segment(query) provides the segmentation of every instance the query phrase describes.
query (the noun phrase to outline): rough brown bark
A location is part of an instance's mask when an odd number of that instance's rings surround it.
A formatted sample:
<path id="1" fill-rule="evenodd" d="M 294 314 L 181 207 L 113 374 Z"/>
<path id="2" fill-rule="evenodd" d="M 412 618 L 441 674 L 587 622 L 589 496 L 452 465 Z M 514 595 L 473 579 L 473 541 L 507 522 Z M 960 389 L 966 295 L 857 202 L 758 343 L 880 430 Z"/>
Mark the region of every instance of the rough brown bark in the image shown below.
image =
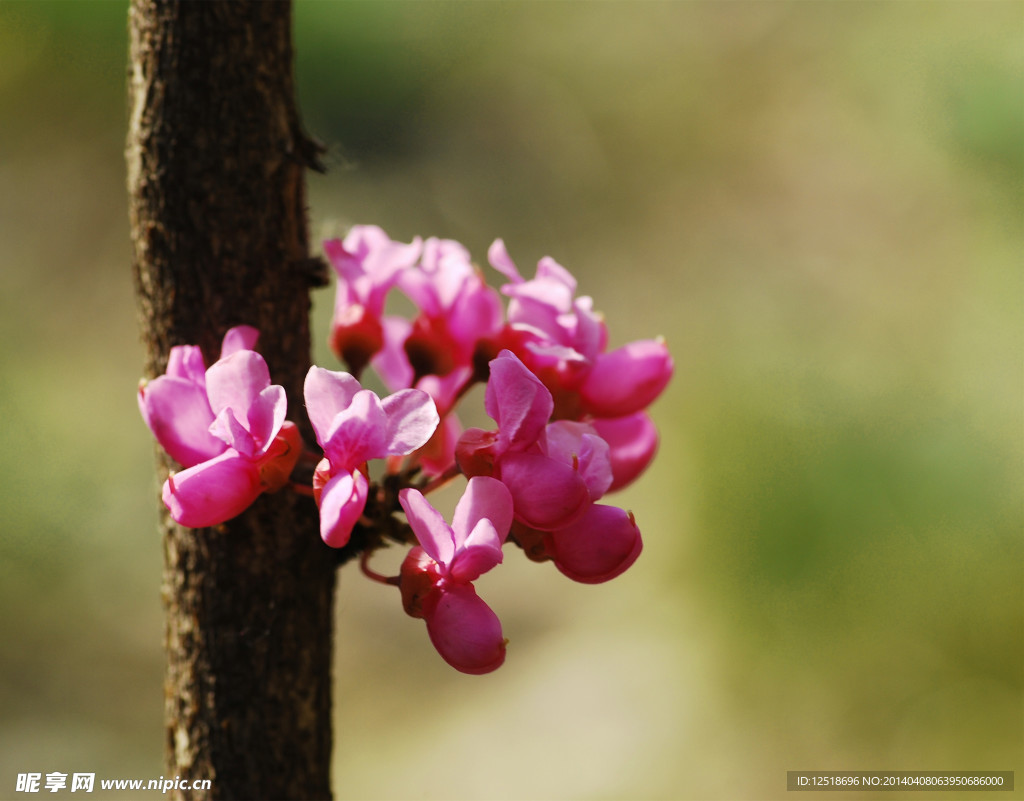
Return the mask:
<path id="1" fill-rule="evenodd" d="M 308 443 L 313 441 L 302 413 L 302 382 L 310 363 L 309 317 L 311 276 L 304 207 L 304 169 L 315 164 L 316 149 L 302 132 L 293 98 L 290 2 L 133 0 L 131 7 L 130 124 L 127 155 L 135 277 L 149 377 L 162 373 L 172 345 L 201 344 L 209 365 L 217 358 L 221 337 L 230 326 L 249 323 L 262 331 L 257 349 L 265 356 L 273 379 L 288 391 L 289 417 L 299 423 Z M 184 798 L 327 798 L 330 794 L 332 602 L 336 560 L 319 540 L 313 501 L 286 491 L 260 498 L 246 514 L 215 528 L 191 531 L 162 516 L 165 558 L 167 771 L 170 778 L 212 781 L 209 792 L 177 792 Z M 160 456 L 161 480 L 173 465 Z"/>

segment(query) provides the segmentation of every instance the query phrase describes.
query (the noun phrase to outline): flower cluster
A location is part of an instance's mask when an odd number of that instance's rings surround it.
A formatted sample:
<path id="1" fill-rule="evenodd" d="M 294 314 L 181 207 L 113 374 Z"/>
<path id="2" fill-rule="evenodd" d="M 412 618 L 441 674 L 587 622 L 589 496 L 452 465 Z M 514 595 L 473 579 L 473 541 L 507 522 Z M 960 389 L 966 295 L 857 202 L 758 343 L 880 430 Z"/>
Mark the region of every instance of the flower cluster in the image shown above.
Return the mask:
<path id="1" fill-rule="evenodd" d="M 668 384 L 674 367 L 663 339 L 641 340 L 609 351 L 606 324 L 567 270 L 549 257 L 539 261 L 534 278 L 525 280 L 499 239 L 488 250 L 489 263 L 508 280 L 499 290 L 489 286 L 461 243 L 433 238 L 400 244 L 376 226 L 355 226 L 344 239 L 325 242 L 325 252 L 339 278 L 329 343 L 349 372 L 310 367 L 304 386 L 305 409 L 319 448 L 310 486 L 292 479 L 298 461 L 308 448 L 287 413 L 285 389 L 271 383 L 266 363 L 255 350 L 256 329 L 239 325 L 225 335 L 220 359 L 208 369 L 197 346 L 173 347 L 165 374 L 139 387 L 142 416 L 165 451 L 185 468 L 166 479 L 162 497 L 175 521 L 190 527 L 215 526 L 241 513 L 260 495 L 289 487 L 314 499 L 319 510 L 321 539 L 330 547 L 345 548 L 358 528 L 366 575 L 398 586 L 406 613 L 425 620 L 430 640 L 447 663 L 466 673 L 488 673 L 504 663 L 506 641 L 497 615 L 477 594 L 473 581 L 502 561 L 506 542 L 516 543 L 532 561 L 549 561 L 571 580 L 597 584 L 619 575 L 637 560 L 643 542 L 632 513 L 599 501 L 635 480 L 654 458 L 659 438 L 646 409 Z M 484 408 L 496 426 L 491 430 L 463 429 L 456 412 L 459 402 L 476 383 L 485 383 Z M 388 539 L 412 545 L 397 577 L 384 578 L 371 571 L 366 559 Z M 469 479 L 449 525 L 425 495 L 460 475 Z M 417 311 L 412 319 L 386 314 L 386 303 L 393 290 L 405 295 Z M 382 398 L 359 383 L 365 368 L 372 367 L 391 394 Z M 371 461 L 383 460 L 383 476 L 371 477 Z"/>
<path id="2" fill-rule="evenodd" d="M 301 452 L 301 440 L 296 424 L 285 420 L 287 403 L 284 388 L 270 383 L 269 370 L 262 356 L 252 350 L 259 333 L 248 325 L 230 329 L 224 337 L 220 359 L 207 370 L 200 349 L 195 346 L 172 347 L 165 375 L 139 386 L 138 403 L 144 420 L 166 452 L 186 469 L 169 477 L 163 486 L 163 500 L 175 521 L 190 527 L 204 527 L 219 524 L 243 512 L 262 492 L 275 492 L 287 484 Z"/>

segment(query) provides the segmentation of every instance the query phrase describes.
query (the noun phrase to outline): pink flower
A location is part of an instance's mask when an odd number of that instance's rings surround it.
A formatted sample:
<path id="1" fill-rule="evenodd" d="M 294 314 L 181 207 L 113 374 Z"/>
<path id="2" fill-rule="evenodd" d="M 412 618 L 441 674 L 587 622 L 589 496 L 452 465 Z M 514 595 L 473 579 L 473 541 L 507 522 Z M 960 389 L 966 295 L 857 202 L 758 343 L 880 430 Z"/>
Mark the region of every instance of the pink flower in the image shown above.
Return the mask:
<path id="1" fill-rule="evenodd" d="M 201 352 L 194 346 L 173 347 L 166 374 L 139 388 L 139 404 L 144 420 L 169 454 L 187 468 L 170 476 L 163 486 L 163 500 L 176 522 L 191 527 L 215 526 L 243 512 L 262 492 L 275 492 L 286 484 L 302 449 L 297 426 L 285 420 L 287 402 L 283 386 L 272 385 L 264 358 L 250 349 L 259 333 L 247 326 L 229 330 L 224 339 L 221 358 L 205 372 Z"/>
<path id="2" fill-rule="evenodd" d="M 612 481 L 607 444 L 586 424 L 563 421 L 548 424 L 553 405 L 551 394 L 513 353 L 504 351 L 490 363 L 490 375 L 485 394 L 485 410 L 498 424 L 498 431 L 466 430 L 456 448 L 456 458 L 465 475 L 488 475 L 502 480 L 512 495 L 516 519 L 532 528 L 543 530 L 562 528 L 582 516 L 590 505 L 606 492 Z"/>
<path id="3" fill-rule="evenodd" d="M 502 339 L 546 385 L 554 396 L 557 417 L 576 419 L 581 415 L 577 390 L 593 362 L 607 345 L 607 329 L 601 317 L 593 311 L 590 297 L 575 298 L 577 282 L 568 270 L 549 257 L 545 257 L 538 262 L 535 278 L 528 280 L 523 278 L 505 248 L 503 241 L 498 238 L 487 251 L 490 263 L 510 280 L 501 290 L 509 298 L 508 327 Z"/>
<path id="4" fill-rule="evenodd" d="M 416 489 L 403 489 L 398 497 L 420 546 L 413 548 L 402 565 L 400 582 L 405 610 L 412 616 L 425 618 L 431 641 L 444 660 L 462 672 L 476 674 L 490 672 L 504 663 L 506 642 L 497 616 L 477 595 L 472 581 L 502 561 L 502 547 L 512 523 L 512 498 L 501 482 L 487 477 L 475 477 L 470 479 L 449 526 L 437 510 Z"/>
<path id="5" fill-rule="evenodd" d="M 206 391 L 206 366 L 199 346 L 186 345 L 171 347 L 165 374 L 140 385 L 137 397 L 140 410 L 144 420 L 159 443 L 171 457 L 186 468 L 212 458 L 225 451 L 224 443 L 208 431 L 215 418 Z M 251 350 L 255 345 L 259 331 L 249 326 L 239 326 L 229 330 L 224 336 L 221 353 L 221 360 L 240 350 Z"/>
<path id="6" fill-rule="evenodd" d="M 556 418 L 575 419 L 588 415 L 599 418 L 627 416 L 642 410 L 657 398 L 672 378 L 673 364 L 663 339 L 642 340 L 606 353 L 607 331 L 601 318 L 593 311 L 591 297 L 575 297 L 576 281 L 566 269 L 549 257 L 540 260 L 534 279 L 524 280 L 501 240 L 497 239 L 488 251 L 489 263 L 511 280 L 501 290 L 509 297 L 508 328 L 502 339 L 546 385 L 554 397 Z"/>
<path id="7" fill-rule="evenodd" d="M 539 561 L 551 560 L 564 575 L 578 582 L 591 584 L 605 582 L 620 575 L 636 561 L 642 550 L 642 538 L 632 514 L 613 506 L 594 504 L 577 520 L 565 527 L 545 532 L 516 523 L 512 535 L 532 560 Z"/>
<path id="8" fill-rule="evenodd" d="M 330 371 L 313 366 L 305 378 L 304 391 L 307 412 L 325 456 L 316 469 L 313 483 L 315 496 L 320 512 L 320 529 L 323 540 L 332 547 L 342 547 L 348 542 L 353 528 L 365 508 L 369 486 L 365 466 L 366 460 L 410 453 L 426 443 L 438 425 L 438 414 L 429 396 L 420 390 L 406 389 L 382 399 L 370 390 L 364 390 L 356 379 L 348 373 Z"/>
<path id="9" fill-rule="evenodd" d="M 372 365 L 388 389 L 395 391 L 412 386 L 415 381 L 415 388 L 427 392 L 435 403 L 441 422 L 431 439 L 417 455 L 426 475 L 439 475 L 455 463 L 455 444 L 463 429 L 453 409 L 461 393 L 473 378 L 473 369 L 467 366 L 455 368 L 445 376 L 430 374 L 415 380 L 414 373 L 404 350 L 404 344 L 411 331 L 411 323 L 401 318 L 387 316 L 384 320 L 385 347 L 373 358 Z"/>
<path id="10" fill-rule="evenodd" d="M 329 342 L 333 350 L 357 376 L 383 345 L 382 319 L 386 295 L 403 271 L 414 265 L 421 251 L 421 242 L 417 237 L 409 245 L 392 241 L 383 230 L 376 226 L 354 226 L 343 241 L 331 240 L 324 243 L 325 253 L 338 274 L 337 292 Z"/>
<path id="11" fill-rule="evenodd" d="M 457 241 L 431 238 L 424 243 L 422 260 L 415 268 L 402 271 L 397 278 L 396 284 L 417 306 L 419 313 L 413 321 L 390 316 L 382 319 L 383 347 L 373 356 L 372 365 L 390 390 L 412 387 L 428 392 L 436 404 L 442 423 L 420 456 L 420 462 L 426 475 L 439 475 L 454 463 L 454 448 L 462 428 L 452 408 L 466 388 L 476 380 L 481 367 L 495 350 L 493 341 L 502 330 L 503 314 L 499 293 L 486 285 L 480 272 L 472 263 L 468 251 Z"/>
<path id="12" fill-rule="evenodd" d="M 512 496 L 515 521 L 513 535 L 531 558 L 539 561 L 550 560 L 567 576 L 583 583 L 598 583 L 617 576 L 634 563 L 642 548 L 640 533 L 632 516 L 619 508 L 595 503 L 617 483 L 627 483 L 647 464 L 658 439 L 645 416 L 604 422 L 615 443 L 613 450 L 592 424 L 570 421 L 546 422 L 554 404 L 548 390 L 510 351 L 504 351 L 490 363 L 491 375 L 485 395 L 485 409 L 500 426 L 496 432 L 469 429 L 460 440 L 456 452 L 459 463 L 466 475 L 489 475 L 501 480 Z"/>
<path id="13" fill-rule="evenodd" d="M 516 518 L 527 525 L 543 530 L 559 529 L 579 519 L 593 503 L 600 499 L 611 484 L 612 476 L 607 445 L 588 424 L 557 421 L 547 425 L 534 445 L 524 451 L 507 452 L 499 459 L 496 474 L 509 489 L 516 504 Z"/>
<path id="14" fill-rule="evenodd" d="M 458 368 L 473 367 L 474 355 L 480 342 L 497 335 L 503 326 L 503 310 L 498 293 L 486 284 L 480 272 L 472 263 L 468 251 L 457 241 L 429 238 L 425 243 L 419 268 L 405 271 L 398 277 L 398 285 L 416 305 L 420 311 L 402 345 L 416 380 L 427 375 L 444 376 Z"/>

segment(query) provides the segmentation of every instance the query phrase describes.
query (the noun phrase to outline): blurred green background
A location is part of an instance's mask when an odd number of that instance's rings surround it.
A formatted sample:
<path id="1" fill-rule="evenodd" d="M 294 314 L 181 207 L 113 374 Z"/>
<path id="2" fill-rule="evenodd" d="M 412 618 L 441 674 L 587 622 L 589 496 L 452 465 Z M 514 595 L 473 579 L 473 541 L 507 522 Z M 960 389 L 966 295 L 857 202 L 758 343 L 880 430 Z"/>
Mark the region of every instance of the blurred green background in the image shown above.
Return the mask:
<path id="1" fill-rule="evenodd" d="M 310 221 L 316 241 L 358 222 L 380 224 L 397 239 L 434 235 L 461 239 L 483 263 L 488 243 L 500 235 L 525 273 L 546 253 L 571 269 L 607 317 L 613 345 L 662 333 L 676 355 L 677 377 L 652 411 L 664 435 L 659 460 L 617 503 L 636 511 L 646 552 L 625 576 L 600 588 L 571 584 L 549 566 L 512 558 L 478 584 L 511 637 L 507 664 L 491 677 L 465 677 L 444 666 L 394 593 L 345 568 L 338 593 L 334 782 L 339 799 L 620 799 L 785 798 L 786 770 L 1014 770 L 1024 783 L 1022 524 L 1024 153 L 1024 4 L 1017 2 L 299 3 L 295 8 L 298 87 L 307 127 L 329 145 L 327 176 L 310 176 Z M 90 771 L 107 778 L 163 775 L 161 569 L 153 447 L 133 399 L 143 360 L 132 292 L 124 179 L 126 3 L 2 2 L 0 12 L 0 798 L 13 796 L 17 772 Z M 324 345 L 334 290 L 315 295 L 318 363 L 338 366 Z"/>

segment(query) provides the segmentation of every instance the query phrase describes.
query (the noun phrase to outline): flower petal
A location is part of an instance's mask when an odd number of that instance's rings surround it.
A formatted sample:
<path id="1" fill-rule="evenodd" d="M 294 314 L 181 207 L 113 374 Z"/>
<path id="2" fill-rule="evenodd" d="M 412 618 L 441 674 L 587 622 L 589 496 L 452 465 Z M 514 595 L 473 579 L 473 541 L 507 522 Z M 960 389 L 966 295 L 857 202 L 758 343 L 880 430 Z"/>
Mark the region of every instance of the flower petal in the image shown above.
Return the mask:
<path id="1" fill-rule="evenodd" d="M 550 457 L 567 464 L 576 463 L 578 471 L 587 486 L 591 500 L 596 501 L 607 491 L 613 479 L 609 455 L 609 446 L 600 438 L 589 424 L 564 420 L 560 420 L 549 424 L 545 429 L 541 449 Z"/>
<path id="2" fill-rule="evenodd" d="M 568 312 L 572 307 L 576 283 L 572 276 L 552 260 L 548 260 L 549 269 L 542 274 L 540 266 L 546 262 L 542 260 L 538 265 L 537 278 L 521 283 L 502 286 L 502 293 L 516 300 L 528 303 L 535 303 L 548 308 L 555 314 Z"/>
<path id="3" fill-rule="evenodd" d="M 248 430 L 238 420 L 231 407 L 222 409 L 210 427 L 210 433 L 222 440 L 228 447 L 232 448 L 248 459 L 253 460 L 257 454 L 257 446 Z"/>
<path id="4" fill-rule="evenodd" d="M 247 411 L 247 422 L 249 430 L 259 451 L 265 452 L 280 430 L 284 422 L 287 411 L 287 400 L 286 393 L 283 387 L 279 385 L 271 385 L 261 391 Z"/>
<path id="5" fill-rule="evenodd" d="M 408 488 L 399 491 L 399 501 L 420 544 L 429 556 L 443 568 L 445 573 L 455 553 L 456 546 L 453 532 L 441 515 L 418 490 Z"/>
<path id="6" fill-rule="evenodd" d="M 485 284 L 476 272 L 467 280 L 448 311 L 447 322 L 449 333 L 462 350 L 460 359 L 470 359 L 478 340 L 498 335 L 503 324 L 504 313 L 500 297 L 494 289 Z"/>
<path id="7" fill-rule="evenodd" d="M 604 418 L 593 420 L 592 425 L 599 435 L 610 447 L 609 454 L 613 479 L 609 492 L 628 485 L 642 473 L 653 459 L 658 447 L 659 438 L 657 430 L 650 418 L 645 412 L 638 412 L 632 415 L 618 418 Z"/>
<path id="8" fill-rule="evenodd" d="M 205 387 L 205 378 L 206 368 L 200 347 L 192 345 L 172 346 L 169 355 L 165 376 L 183 378 Z"/>
<path id="9" fill-rule="evenodd" d="M 450 578 L 457 583 L 469 583 L 501 562 L 503 558 L 501 544 L 508 532 L 500 533 L 489 519 L 484 518 L 479 520 L 462 545 L 457 549 L 449 570 Z"/>
<path id="10" fill-rule="evenodd" d="M 405 389 L 384 398 L 381 402 L 387 417 L 387 426 L 385 438 L 386 455 L 405 455 L 425 444 L 437 428 L 439 421 L 439 416 L 433 401 L 427 393 L 416 389 Z"/>
<path id="11" fill-rule="evenodd" d="M 259 335 L 259 330 L 251 326 L 243 325 L 231 328 L 226 332 L 222 342 L 221 359 L 225 358 L 240 350 L 253 350 L 258 339 Z"/>
<path id="12" fill-rule="evenodd" d="M 432 643 L 444 660 L 450 665 L 461 672 L 469 674 L 481 674 L 490 672 L 501 666 L 505 658 L 506 642 L 503 636 L 500 621 L 491 608 L 478 597 L 472 585 L 456 585 L 447 591 L 438 594 L 435 604 L 427 604 L 429 611 L 425 610 L 428 633 Z"/>
<path id="13" fill-rule="evenodd" d="M 594 505 L 575 523 L 552 532 L 548 541 L 549 554 L 560 571 L 573 580 L 584 583 L 600 583 L 618 576 L 634 563 L 642 550 L 642 539 L 632 515 L 614 506 Z"/>
<path id="14" fill-rule="evenodd" d="M 355 394 L 350 405 L 335 416 L 323 445 L 325 453 L 333 465 L 353 469 L 369 459 L 387 456 L 386 441 L 387 417 L 379 398 L 371 390 L 361 390 Z"/>
<path id="15" fill-rule="evenodd" d="M 163 501 L 170 511 L 172 518 L 181 524 L 192 528 L 207 527 L 219 524 L 236 516 L 245 510 L 261 493 L 259 472 L 255 465 L 231 449 L 213 459 L 201 463 L 170 476 L 163 486 Z"/>
<path id="16" fill-rule="evenodd" d="M 209 428 L 214 418 L 203 386 L 187 379 L 168 375 L 163 375 L 149 382 L 140 388 L 138 397 L 140 410 L 145 421 L 159 443 L 173 459 L 185 467 L 190 467 L 215 457 L 225 450 L 225 444 L 209 432 Z"/>
<path id="17" fill-rule="evenodd" d="M 572 340 L 574 348 L 584 356 L 590 362 L 594 361 L 606 348 L 608 335 L 606 326 L 601 316 L 593 311 L 593 302 L 589 296 L 584 296 L 575 299 L 573 304 L 574 310 L 574 330 Z"/>
<path id="18" fill-rule="evenodd" d="M 418 236 L 409 244 L 393 241 L 380 227 L 372 225 L 354 225 L 341 244 L 335 240 L 324 243 L 325 251 L 339 276 L 339 291 L 344 286 L 350 294 L 368 306 L 374 314 L 380 314 L 386 293 L 400 272 L 413 266 L 420 255 L 422 243 Z"/>
<path id="19" fill-rule="evenodd" d="M 513 514 L 513 499 L 506 486 L 499 480 L 483 476 L 478 476 L 469 479 L 465 490 L 455 509 L 452 521 L 452 528 L 458 547 L 467 544 L 478 523 L 484 519 L 490 520 L 498 536 L 498 548 L 504 541 L 512 524 Z"/>
<path id="20" fill-rule="evenodd" d="M 540 337 L 541 341 L 555 344 L 562 343 L 567 337 L 567 333 L 560 324 L 561 310 L 545 301 L 531 296 L 525 292 L 514 293 L 510 301 L 507 315 L 509 323 L 518 329 L 527 331 Z M 505 295 L 512 291 L 504 287 Z"/>
<path id="21" fill-rule="evenodd" d="M 509 448 L 521 449 L 534 443 L 541 434 L 553 411 L 553 401 L 550 392 L 544 386 L 511 351 L 503 350 L 490 364 L 490 375 L 485 394 L 485 411 L 499 424 L 498 451 L 502 452 Z"/>
<path id="22" fill-rule="evenodd" d="M 330 371 L 313 365 L 307 374 L 304 384 L 304 396 L 308 416 L 316 434 L 318 443 L 324 447 L 336 415 L 349 407 L 355 394 L 362 389 L 358 381 L 349 373 Z"/>
<path id="23" fill-rule="evenodd" d="M 412 386 L 414 380 L 414 371 L 405 352 L 404 345 L 412 330 L 412 323 L 404 318 L 395 316 L 382 317 L 383 346 L 371 360 L 371 365 L 389 390 L 394 391 Z"/>
<path id="24" fill-rule="evenodd" d="M 585 511 L 590 503 L 590 496 L 586 485 L 577 471 L 570 466 L 539 453 L 511 453 L 504 456 L 499 462 L 500 477 L 513 497 L 515 517 L 530 526 L 542 530 L 550 530 L 563 527 L 578 519 Z"/>
<path id="25" fill-rule="evenodd" d="M 431 237 L 424 242 L 422 259 L 418 270 L 408 270 L 399 276 L 398 285 L 422 312 L 430 316 L 442 315 L 451 310 L 453 303 L 464 290 L 468 281 L 476 275 L 469 252 L 463 245 L 453 240 L 443 240 Z"/>
<path id="26" fill-rule="evenodd" d="M 507 249 L 502 239 L 498 238 L 491 245 L 488 250 L 488 260 L 491 265 L 515 284 L 522 283 L 523 279 L 515 264 L 508 253 Z"/>
<path id="27" fill-rule="evenodd" d="M 673 363 L 663 339 L 635 341 L 603 355 L 597 359 L 581 389 L 581 394 L 587 410 L 596 417 L 620 417 L 640 411 L 653 402 L 669 382 L 673 372 Z"/>
<path id="28" fill-rule="evenodd" d="M 538 262 L 535 280 L 550 281 L 554 284 L 566 287 L 570 300 L 575 293 L 577 288 L 577 282 L 575 278 L 569 271 L 550 256 L 545 256 Z"/>
<path id="29" fill-rule="evenodd" d="M 206 386 L 211 408 L 216 416 L 225 408 L 232 408 L 240 422 L 246 419 L 248 410 L 262 391 L 271 385 L 269 370 L 263 357 L 254 351 L 240 350 L 217 362 L 206 371 Z"/>
<path id="30" fill-rule="evenodd" d="M 342 471 L 333 476 L 322 489 L 319 500 L 320 516 L 320 532 L 323 540 L 329 547 L 340 548 L 347 544 L 356 523 L 364 510 L 368 492 L 367 478 L 359 470 L 354 473 Z"/>

